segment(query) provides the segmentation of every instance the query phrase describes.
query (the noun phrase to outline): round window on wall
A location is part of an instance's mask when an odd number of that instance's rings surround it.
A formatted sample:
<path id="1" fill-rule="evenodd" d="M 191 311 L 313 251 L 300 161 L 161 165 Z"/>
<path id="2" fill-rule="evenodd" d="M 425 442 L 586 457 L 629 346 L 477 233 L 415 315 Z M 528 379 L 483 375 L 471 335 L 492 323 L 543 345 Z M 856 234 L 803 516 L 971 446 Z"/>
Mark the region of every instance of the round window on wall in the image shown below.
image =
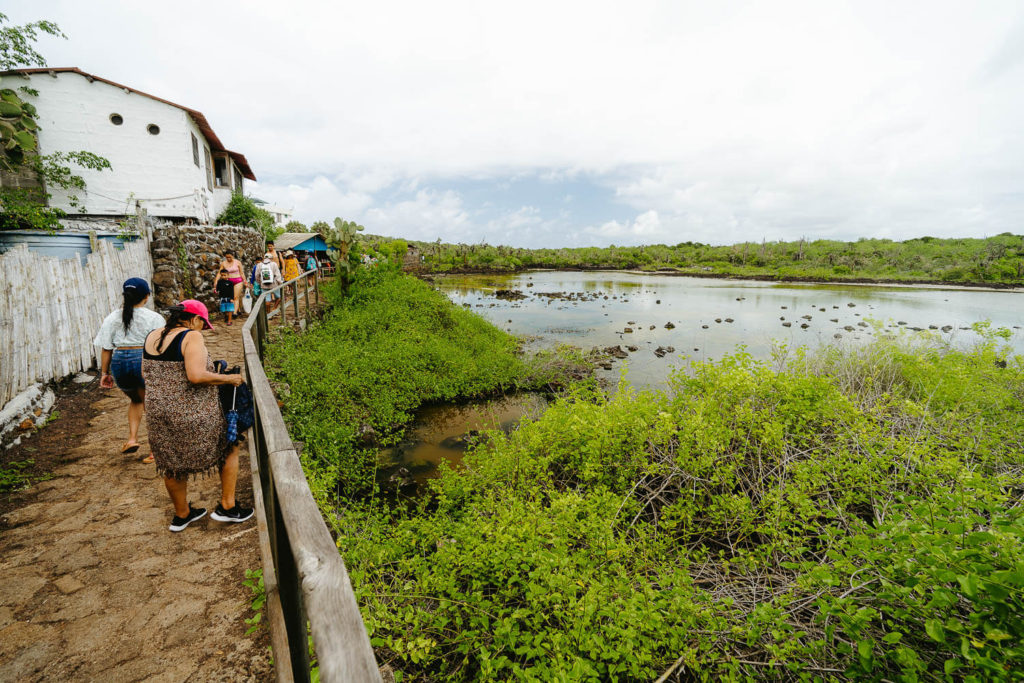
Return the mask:
<path id="1" fill-rule="evenodd" d="M 147 131 L 152 135 L 158 135 L 160 132 L 160 127 L 155 124 L 149 124 L 147 127 Z"/>
<path id="2" fill-rule="evenodd" d="M 112 113 L 109 117 L 110 122 L 114 125 L 119 126 L 123 124 L 123 118 L 120 114 L 116 113 Z"/>

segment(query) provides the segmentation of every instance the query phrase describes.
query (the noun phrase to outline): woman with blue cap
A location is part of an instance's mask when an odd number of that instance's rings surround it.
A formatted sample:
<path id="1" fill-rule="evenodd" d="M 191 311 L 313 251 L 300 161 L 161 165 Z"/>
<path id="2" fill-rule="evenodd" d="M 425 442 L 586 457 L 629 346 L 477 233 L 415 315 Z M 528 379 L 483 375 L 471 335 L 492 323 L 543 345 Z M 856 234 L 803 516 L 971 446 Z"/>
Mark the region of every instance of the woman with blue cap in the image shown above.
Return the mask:
<path id="1" fill-rule="evenodd" d="M 132 277 L 123 283 L 123 306 L 113 311 L 105 318 L 93 343 L 101 348 L 101 388 L 110 389 L 116 385 L 130 400 L 128 411 L 129 436 L 120 451 L 124 454 L 134 454 L 140 447 L 138 440 L 138 431 L 144 411 L 145 385 L 142 376 L 142 357 L 144 340 L 150 332 L 165 325 L 164 317 L 144 306 L 152 291 L 145 279 Z M 153 462 L 151 454 L 143 462 Z"/>

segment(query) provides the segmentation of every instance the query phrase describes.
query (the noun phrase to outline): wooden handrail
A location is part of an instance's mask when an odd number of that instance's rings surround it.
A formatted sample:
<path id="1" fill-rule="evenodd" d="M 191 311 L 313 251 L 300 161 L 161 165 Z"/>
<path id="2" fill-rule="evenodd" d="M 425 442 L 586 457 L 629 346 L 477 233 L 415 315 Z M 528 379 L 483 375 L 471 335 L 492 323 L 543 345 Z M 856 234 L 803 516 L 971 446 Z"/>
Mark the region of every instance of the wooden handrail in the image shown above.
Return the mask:
<path id="1" fill-rule="evenodd" d="M 304 322 L 309 323 L 309 277 L 317 272 L 311 271 L 261 294 L 242 329 L 246 371 L 253 398 L 256 419 L 249 445 L 268 618 L 278 682 L 311 680 L 307 643 L 307 618 L 316 654 L 320 679 L 325 682 L 382 681 L 346 568 L 310 490 L 262 362 L 269 325 L 265 303 L 269 294 L 291 288 L 296 321 L 299 317 L 298 286 L 302 283 L 306 302 Z M 287 324 L 286 303 L 281 300 L 281 325 Z M 320 302 L 319 282 L 312 284 L 316 302 Z"/>

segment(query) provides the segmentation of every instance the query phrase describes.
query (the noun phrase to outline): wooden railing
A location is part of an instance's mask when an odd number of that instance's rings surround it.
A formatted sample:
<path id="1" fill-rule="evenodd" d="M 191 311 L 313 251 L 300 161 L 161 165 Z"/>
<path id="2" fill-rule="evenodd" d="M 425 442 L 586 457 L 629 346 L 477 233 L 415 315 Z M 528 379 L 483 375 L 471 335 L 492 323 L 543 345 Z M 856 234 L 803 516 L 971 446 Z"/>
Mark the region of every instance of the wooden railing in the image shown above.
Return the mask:
<path id="1" fill-rule="evenodd" d="M 266 596 L 266 608 L 277 681 L 310 681 L 310 663 L 307 644 L 307 622 L 313 641 L 321 681 L 380 681 L 382 679 L 353 593 L 347 570 L 308 486 L 297 451 L 289 435 L 262 363 L 271 318 L 277 316 L 283 326 L 288 324 L 290 303 L 294 321 L 310 322 L 310 289 L 319 305 L 321 292 L 311 271 L 260 295 L 242 330 L 246 372 L 253 395 L 256 419 L 249 442 L 256 514 Z M 268 314 L 266 306 L 270 294 L 290 292 L 290 301 L 282 300 L 280 308 Z M 300 283 L 305 304 L 303 313 L 299 311 Z"/>

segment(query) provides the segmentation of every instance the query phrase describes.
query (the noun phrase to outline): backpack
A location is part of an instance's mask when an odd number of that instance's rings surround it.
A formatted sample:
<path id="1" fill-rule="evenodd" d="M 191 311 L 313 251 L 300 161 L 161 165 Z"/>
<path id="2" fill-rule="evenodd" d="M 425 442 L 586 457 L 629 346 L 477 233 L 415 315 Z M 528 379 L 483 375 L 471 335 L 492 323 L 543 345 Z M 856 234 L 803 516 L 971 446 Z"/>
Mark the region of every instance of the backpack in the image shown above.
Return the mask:
<path id="1" fill-rule="evenodd" d="M 274 283 L 274 276 L 272 266 L 269 264 L 262 264 L 258 273 L 260 285 L 264 288 L 270 288 Z"/>

